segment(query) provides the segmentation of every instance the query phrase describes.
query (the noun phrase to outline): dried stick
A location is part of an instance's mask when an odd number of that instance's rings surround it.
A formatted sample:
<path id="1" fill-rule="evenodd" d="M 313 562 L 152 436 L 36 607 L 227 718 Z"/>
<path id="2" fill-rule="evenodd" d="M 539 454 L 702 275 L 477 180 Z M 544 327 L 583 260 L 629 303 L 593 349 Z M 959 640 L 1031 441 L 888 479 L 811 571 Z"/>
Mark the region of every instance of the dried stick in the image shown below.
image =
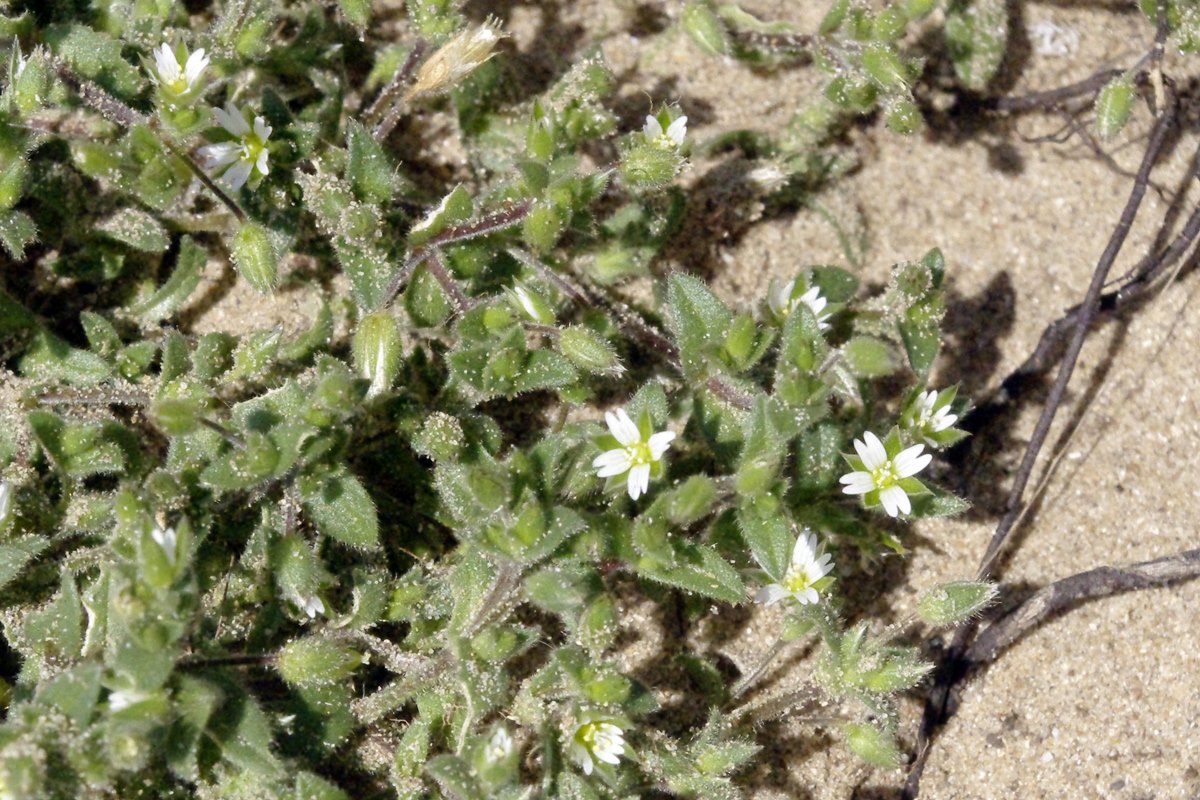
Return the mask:
<path id="1" fill-rule="evenodd" d="M 1108 243 L 1095 268 L 1060 369 L 1011 487 L 1005 514 L 998 525 L 981 562 L 978 575 L 989 576 L 1022 511 L 1021 500 L 1038 455 L 1046 439 L 1090 327 L 1100 310 L 1100 300 L 1108 274 L 1128 234 L 1149 184 L 1149 176 L 1175 118 L 1175 99 L 1173 94 L 1166 105 L 1159 105 L 1159 113 L 1128 200 Z M 970 640 L 976 630 L 975 625 L 965 625 L 959 629 L 951 646 L 941 661 L 938 678 L 929 693 L 918 738 L 916 756 L 908 774 L 902 794 L 904 800 L 913 800 L 917 797 L 933 734 L 945 722 L 953 688 L 966 673 L 968 663 L 964 658 Z M 1156 65 L 1167 33 L 1165 0 L 1158 0 L 1155 51 L 1148 57 Z"/>
<path id="2" fill-rule="evenodd" d="M 1052 614 L 1086 600 L 1100 598 L 1131 591 L 1162 586 L 1174 582 L 1200 577 L 1200 549 L 1193 549 L 1174 555 L 1123 567 L 1104 566 L 1073 575 L 1055 582 L 1037 592 L 1019 606 L 981 632 L 965 653 L 964 660 L 971 668 L 992 661 L 1028 631 L 1039 625 Z"/>
<path id="3" fill-rule="evenodd" d="M 405 106 L 401 91 L 408 83 L 417 65 L 425 53 L 428 45 L 424 40 L 417 40 L 405 61 L 376 100 L 367 110 L 366 115 L 369 120 L 373 120 L 383 108 L 387 107 L 387 113 L 372 132 L 373 138 L 380 143 L 387 139 L 398 123 Z"/>
<path id="4" fill-rule="evenodd" d="M 1108 243 L 1097 264 L 1060 369 L 1013 482 L 1006 505 L 1006 512 L 996 529 L 986 551 L 978 572 L 980 579 L 989 577 L 996 559 L 1010 535 L 1022 507 L 1021 499 L 1060 405 L 1089 329 L 1099 310 L 1099 301 L 1109 272 L 1126 239 L 1148 187 L 1150 174 L 1175 119 L 1174 98 L 1157 120 L 1128 200 Z"/>

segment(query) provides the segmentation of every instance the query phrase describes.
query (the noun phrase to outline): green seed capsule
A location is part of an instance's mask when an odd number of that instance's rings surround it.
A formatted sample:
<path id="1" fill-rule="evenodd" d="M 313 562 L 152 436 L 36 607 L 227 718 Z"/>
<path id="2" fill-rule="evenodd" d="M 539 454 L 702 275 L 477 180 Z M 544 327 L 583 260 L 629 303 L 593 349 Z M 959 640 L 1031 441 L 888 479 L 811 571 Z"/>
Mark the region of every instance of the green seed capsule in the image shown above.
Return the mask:
<path id="1" fill-rule="evenodd" d="M 683 28 L 697 45 L 711 55 L 720 56 L 726 55 L 729 50 L 729 42 L 725 28 L 721 21 L 708 5 L 702 2 L 692 2 L 684 8 L 681 19 Z"/>
<path id="2" fill-rule="evenodd" d="M 352 348 L 355 365 L 360 375 L 370 381 L 367 398 L 374 397 L 390 388 L 399 370 L 402 351 L 399 331 L 395 320 L 388 311 L 379 311 L 363 317 L 354 336 Z"/>
<path id="3" fill-rule="evenodd" d="M 1134 89 L 1131 81 L 1124 77 L 1119 77 L 1107 84 L 1098 94 L 1095 103 L 1096 122 L 1098 134 L 1102 140 L 1110 140 L 1120 133 L 1128 121 L 1131 114 Z"/>
<path id="4" fill-rule="evenodd" d="M 263 293 L 271 293 L 277 284 L 277 259 L 267 231 L 261 226 L 254 223 L 245 223 L 234 237 L 231 247 L 231 255 L 238 272 L 253 288 Z"/>

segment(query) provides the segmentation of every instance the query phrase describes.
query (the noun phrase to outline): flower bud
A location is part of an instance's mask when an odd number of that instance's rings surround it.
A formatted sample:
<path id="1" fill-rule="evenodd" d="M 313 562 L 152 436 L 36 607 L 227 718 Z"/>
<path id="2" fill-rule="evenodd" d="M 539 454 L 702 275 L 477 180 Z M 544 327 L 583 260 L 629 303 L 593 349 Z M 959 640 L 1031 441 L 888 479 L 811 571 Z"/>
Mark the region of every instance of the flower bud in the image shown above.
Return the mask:
<path id="1" fill-rule="evenodd" d="M 361 376 L 371 382 L 366 397 L 372 398 L 389 389 L 398 374 L 402 352 L 399 330 L 395 320 L 388 311 L 378 311 L 363 317 L 354 336 L 352 347 L 354 362 Z"/>
<path id="2" fill-rule="evenodd" d="M 938 586 L 927 592 L 918 602 L 916 613 L 921 619 L 930 624 L 940 626 L 953 625 L 969 619 L 991 603 L 997 595 L 997 589 L 994 584 L 978 581 L 957 581 Z"/>
<path id="3" fill-rule="evenodd" d="M 0 531 L 5 528 L 11 516 L 12 503 L 14 491 L 12 484 L 5 480 L 0 481 Z"/>
<path id="4" fill-rule="evenodd" d="M 362 655 L 351 647 L 348 643 L 336 641 L 320 636 L 312 636 L 293 641 L 284 647 L 277 657 L 276 666 L 284 681 L 295 686 L 310 686 L 332 684 L 349 677 L 363 662 Z"/>
<path id="5" fill-rule="evenodd" d="M 278 282 L 276 254 L 266 229 L 256 223 L 246 222 L 234 237 L 230 249 L 232 260 L 240 275 L 256 290 L 263 293 L 271 293 Z"/>
<path id="6" fill-rule="evenodd" d="M 873 725 L 866 723 L 848 723 L 841 726 L 846 739 L 848 747 L 860 758 L 870 764 L 887 768 L 895 767 L 899 763 L 900 755 L 894 741 Z"/>
<path id="7" fill-rule="evenodd" d="M 621 176 L 632 189 L 654 189 L 663 187 L 672 181 L 679 173 L 683 165 L 683 159 L 675 150 L 656 146 L 651 144 L 642 144 L 632 148 L 622 157 L 619 169 Z"/>
<path id="8" fill-rule="evenodd" d="M 1096 122 L 1098 134 L 1102 140 L 1110 140 L 1121 132 L 1130 117 L 1134 92 L 1134 88 L 1131 81 L 1122 76 L 1115 79 L 1106 85 L 1098 94 L 1095 103 Z"/>
<path id="9" fill-rule="evenodd" d="M 705 2 L 693 2 L 684 7 L 681 19 L 683 29 L 701 49 L 714 56 L 723 56 L 729 52 L 729 43 L 727 33 L 721 21 Z"/>
<path id="10" fill-rule="evenodd" d="M 563 329 L 560 334 L 559 349 L 566 358 L 577 367 L 589 372 L 603 374 L 618 374 L 623 370 L 615 351 L 605 339 L 590 328 L 576 325 Z"/>

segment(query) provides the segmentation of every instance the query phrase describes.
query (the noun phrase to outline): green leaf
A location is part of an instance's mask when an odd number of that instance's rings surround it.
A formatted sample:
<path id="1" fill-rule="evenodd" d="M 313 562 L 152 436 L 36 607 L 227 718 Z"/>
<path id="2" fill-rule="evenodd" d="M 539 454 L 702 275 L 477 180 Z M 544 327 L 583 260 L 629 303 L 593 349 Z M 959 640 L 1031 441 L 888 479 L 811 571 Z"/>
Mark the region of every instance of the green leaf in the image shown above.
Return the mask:
<path id="1" fill-rule="evenodd" d="M 0 543 L 0 590 L 4 589 L 13 579 L 22 574 L 27 564 L 47 549 L 49 541 L 39 536 L 29 534 Z"/>
<path id="2" fill-rule="evenodd" d="M 155 254 L 165 253 L 169 245 L 169 240 L 163 227 L 153 216 L 137 208 L 129 207 L 118 211 L 99 223 L 95 228 L 98 232 L 137 251 Z"/>
<path id="3" fill-rule="evenodd" d="M 738 510 L 737 519 L 742 536 L 758 564 L 775 580 L 783 579 L 791 560 L 791 554 L 795 544 L 795 537 L 786 517 L 778 507 L 778 501 L 774 498 L 767 498 L 761 503 L 744 503 Z"/>
<path id="4" fill-rule="evenodd" d="M 723 345 L 733 314 L 711 291 L 702 281 L 687 275 L 676 273 L 668 277 L 668 299 L 669 311 L 667 323 L 680 350 L 680 357 L 684 371 L 691 380 L 698 380 L 707 374 L 710 354 Z"/>
<path id="5" fill-rule="evenodd" d="M 54 679 L 40 687 L 37 696 L 40 701 L 56 707 L 82 729 L 86 727 L 95 710 L 99 698 L 102 669 L 101 664 L 91 663 L 83 663 L 57 675 Z"/>
<path id="6" fill-rule="evenodd" d="M 857 336 L 844 345 L 843 352 L 851 371 L 860 378 L 873 378 L 891 374 L 897 369 L 891 353 L 891 348 L 882 340 L 867 336 Z"/>
<path id="7" fill-rule="evenodd" d="M 19 362 L 21 374 L 43 381 L 58 381 L 77 386 L 92 386 L 111 377 L 112 369 L 104 359 L 91 352 L 71 347 L 63 340 L 44 330 L 39 330 Z"/>
<path id="8" fill-rule="evenodd" d="M 991 603 L 999 593 L 996 584 L 980 581 L 958 581 L 939 585 L 928 591 L 919 599 L 916 612 L 921 619 L 933 625 L 942 626 L 958 624 L 974 616 Z"/>
<path id="9" fill-rule="evenodd" d="M 425 765 L 425 771 L 437 784 L 442 793 L 453 800 L 477 800 L 485 795 L 465 761 L 453 755 L 443 754 L 430 759 Z"/>
<path id="10" fill-rule="evenodd" d="M 379 527 L 375 505 L 360 480 L 343 468 L 302 492 L 304 507 L 321 533 L 352 547 L 375 550 L 379 545 Z"/>
<path id="11" fill-rule="evenodd" d="M 12 257 L 17 260 L 25 259 L 25 248 L 37 238 L 37 227 L 31 218 L 23 211 L 8 211 L 0 214 L 0 242 Z"/>
<path id="12" fill-rule="evenodd" d="M 1009 24 L 1008 4 L 1005 0 L 974 0 L 970 2 L 954 3 L 947 12 L 944 27 L 944 33 L 957 76 L 967 88 L 978 91 L 986 89 L 997 73 L 1006 53 Z"/>
<path id="13" fill-rule="evenodd" d="M 180 305 L 184 303 L 200 283 L 201 275 L 207 259 L 207 252 L 189 236 L 185 236 L 181 242 L 175 268 L 162 286 L 147 298 L 130 308 L 131 313 L 137 315 L 144 324 L 151 324 L 170 317 Z"/>
<path id="14" fill-rule="evenodd" d="M 745 601 L 746 588 L 738 573 L 713 549 L 705 545 L 681 544 L 677 546 L 675 564 L 671 567 L 652 560 L 638 564 L 638 570 L 644 577 L 723 602 L 738 603 Z"/>
<path id="15" fill-rule="evenodd" d="M 383 203 L 391 198 L 396 188 L 395 168 L 381 146 L 364 126 L 356 120 L 350 120 L 347 127 L 347 155 L 346 177 L 356 195 L 364 201 L 375 203 Z"/>

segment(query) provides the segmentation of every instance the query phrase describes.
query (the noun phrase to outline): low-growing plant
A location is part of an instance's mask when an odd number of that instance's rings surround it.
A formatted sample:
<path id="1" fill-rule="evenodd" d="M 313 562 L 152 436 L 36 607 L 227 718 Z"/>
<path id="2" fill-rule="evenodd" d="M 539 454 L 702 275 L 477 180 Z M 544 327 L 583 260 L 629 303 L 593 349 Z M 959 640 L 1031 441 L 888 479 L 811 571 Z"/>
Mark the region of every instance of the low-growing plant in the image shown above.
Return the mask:
<path id="1" fill-rule="evenodd" d="M 960 514 L 968 505 L 930 478 L 935 455 L 960 440 L 966 398 L 929 380 L 941 341 L 946 265 L 937 248 L 894 266 L 887 286 L 864 292 L 855 273 L 832 264 L 801 264 L 754 303 L 722 300 L 700 277 L 656 269 L 688 202 L 680 183 L 693 146 L 712 154 L 736 143 L 760 161 L 760 194 L 786 205 L 842 170 L 832 139 L 851 117 L 878 112 L 900 134 L 922 121 L 912 91 L 924 62 L 905 32 L 917 22 L 941 29 L 958 81 L 979 90 L 996 74 L 1004 51 L 1005 2 L 905 2 L 874 10 L 837 0 L 817 33 L 802 37 L 729 4 L 688 4 L 679 23 L 703 49 L 770 68 L 803 51 L 830 79 L 784 134 L 745 132 L 695 144 L 683 109 L 665 104 L 628 130 L 610 106 L 616 80 L 598 54 L 584 58 L 546 87 L 526 92 L 504 58 L 505 33 L 495 19 L 468 21 L 450 0 L 413 0 L 381 18 L 404 37 L 392 44 L 373 29 L 382 21 L 365 1 L 100 2 L 82 10 L 74 2 L 10 3 L 0 33 L 11 44 L 0 107 L 0 240 L 9 255 L 0 292 L 0 464 L 1 798 L 118 797 L 476 798 L 741 797 L 735 775 L 760 751 L 759 722 L 785 716 L 838 730 L 847 747 L 871 765 L 899 764 L 897 699 L 930 671 L 911 632 L 967 621 L 994 598 L 991 584 L 971 580 L 924 588 L 913 617 L 891 625 L 843 619 L 839 588 L 883 556 L 905 555 L 905 520 Z M 694 639 L 669 657 L 691 677 L 686 725 L 669 725 L 658 711 L 659 692 L 626 661 L 630 607 L 671 607 L 690 631 L 723 605 L 767 605 L 776 644 L 736 674 Z M 315 299 L 301 328 L 265 318 L 248 332 L 198 331 L 181 316 L 225 265 L 260 295 L 303 293 Z M 761 681 L 787 642 L 818 643 L 794 690 L 772 694 Z M 1128 119 L 1133 78 L 1120 74 L 1097 99 L 1099 133 L 1111 137 Z M 429 140 L 443 135 L 461 156 L 453 168 L 433 164 Z M 1176 26 L 1195 22 L 1172 3 Z"/>

